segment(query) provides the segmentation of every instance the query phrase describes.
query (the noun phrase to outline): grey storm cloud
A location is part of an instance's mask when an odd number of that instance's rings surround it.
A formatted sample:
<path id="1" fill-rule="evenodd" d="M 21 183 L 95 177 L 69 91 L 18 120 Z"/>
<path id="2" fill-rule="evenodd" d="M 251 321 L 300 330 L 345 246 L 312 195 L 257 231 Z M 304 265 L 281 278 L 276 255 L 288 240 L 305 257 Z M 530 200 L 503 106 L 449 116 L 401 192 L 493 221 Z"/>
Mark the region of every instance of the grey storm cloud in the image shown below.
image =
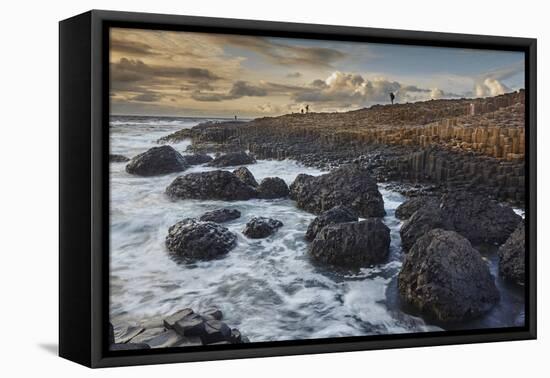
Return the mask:
<path id="1" fill-rule="evenodd" d="M 299 72 L 291 72 L 286 75 L 287 78 L 299 78 L 303 75 Z"/>
<path id="2" fill-rule="evenodd" d="M 214 92 L 206 93 L 198 91 L 192 94 L 192 98 L 198 101 L 206 101 L 215 102 L 236 99 L 244 97 L 262 97 L 272 95 L 289 95 L 306 90 L 304 87 L 281 84 L 270 82 L 262 82 L 257 85 L 253 85 L 245 81 L 235 81 L 229 91 L 225 93 L 220 93 Z"/>
<path id="3" fill-rule="evenodd" d="M 268 94 L 267 90 L 259 86 L 255 86 L 248 83 L 244 81 L 235 81 L 230 90 L 226 93 L 205 93 L 198 91 L 192 94 L 192 98 L 198 101 L 207 101 L 214 102 L 226 100 L 236 99 L 247 96 L 250 97 L 260 97 L 267 96 Z"/>
<path id="4" fill-rule="evenodd" d="M 145 92 L 132 97 L 131 99 L 132 101 L 145 102 L 154 102 L 158 101 L 163 97 L 157 93 L 151 92 Z"/>
<path id="5" fill-rule="evenodd" d="M 111 51 L 115 51 L 120 53 L 136 55 L 157 55 L 153 50 L 152 46 L 148 44 L 141 42 L 135 41 L 131 41 L 119 39 L 110 39 L 110 47 Z"/>
<path id="6" fill-rule="evenodd" d="M 264 57 L 274 63 L 287 66 L 298 65 L 320 67 L 329 67 L 335 62 L 347 56 L 348 55 L 336 49 L 330 48 L 305 46 L 289 45 L 261 37 L 250 37 L 226 35 L 221 37 L 225 43 L 238 47 L 249 49 Z M 217 36 L 218 42 L 221 38 Z"/>
<path id="7" fill-rule="evenodd" d="M 115 82 L 117 81 L 128 82 L 134 81 L 153 80 L 160 78 L 185 79 L 192 81 L 213 81 L 221 78 L 208 69 L 192 67 L 175 67 L 169 66 L 149 65 L 138 59 L 121 58 L 118 63 L 111 63 L 111 80 Z"/>

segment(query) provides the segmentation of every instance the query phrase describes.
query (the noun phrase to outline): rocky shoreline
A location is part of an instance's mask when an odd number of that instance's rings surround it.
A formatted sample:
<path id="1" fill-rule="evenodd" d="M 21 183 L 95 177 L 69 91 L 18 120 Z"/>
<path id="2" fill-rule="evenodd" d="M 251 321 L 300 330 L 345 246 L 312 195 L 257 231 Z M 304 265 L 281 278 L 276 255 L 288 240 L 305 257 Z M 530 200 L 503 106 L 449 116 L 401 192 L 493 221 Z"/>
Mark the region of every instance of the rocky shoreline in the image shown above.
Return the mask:
<path id="1" fill-rule="evenodd" d="M 324 129 L 319 125 L 311 130 L 303 126 L 292 126 L 289 122 L 303 114 L 244 122 L 206 123 L 161 138 L 160 143 L 172 142 L 187 138 L 193 140 L 187 154 L 181 154 L 168 145 L 155 147 L 130 159 L 125 167 L 128 174 L 150 176 L 181 172 L 165 189 L 165 195 L 173 201 L 190 199 L 231 201 L 288 198 L 294 201 L 296 207 L 316 215 L 303 237 L 308 243 L 308 255 L 311 260 L 330 269 L 360 269 L 387 261 L 390 244 L 390 231 L 382 221 L 386 213 L 383 199 L 378 187 L 378 182 L 391 182 L 395 190 L 410 198 L 396 210 L 396 216 L 404 221 L 400 233 L 403 252 L 403 265 L 398 276 L 398 291 L 402 299 L 424 315 L 448 323 L 470 320 L 488 313 L 500 300 L 500 295 L 487 265 L 478 250 L 484 245 L 499 246 L 499 276 L 518 285 L 524 284 L 524 263 L 525 247 L 523 221 L 504 201 L 522 206 L 524 201 L 524 168 L 522 159 L 487 156 L 488 146 L 480 152 L 464 145 L 462 149 L 450 148 L 456 141 L 426 145 L 425 138 L 413 139 L 425 145 L 371 143 L 372 133 L 349 135 L 347 131 L 324 134 Z M 221 321 L 221 312 L 214 310 L 198 315 L 188 308 L 162 320 L 162 326 L 114 326 L 113 349 L 197 345 L 228 344 L 247 341 L 239 332 Z M 167 230 L 165 246 L 174 261 L 184 264 L 223 258 L 238 244 L 238 236 L 222 224 L 240 217 L 240 212 L 220 207 L 197 218 L 183 218 Z M 259 183 L 246 166 L 257 163 L 257 159 L 289 159 L 295 159 L 306 165 L 331 169 L 329 173 L 315 176 L 300 173 L 289 187 L 280 177 L 266 177 Z M 471 123 L 495 110 L 479 102 L 482 111 L 463 116 L 463 102 L 435 101 L 413 114 L 428 125 L 451 117 L 466 117 Z M 242 231 L 243 236 L 250 239 L 269 238 L 285 225 L 280 220 L 263 217 L 259 208 L 258 214 L 250 219 Z M 387 107 L 376 107 L 363 118 L 376 118 L 403 128 L 412 116 L 399 107 L 397 120 L 390 118 L 392 110 Z M 497 99 L 500 110 L 521 105 L 521 97 L 515 94 Z M 189 166 L 203 164 L 216 169 L 204 172 L 185 173 Z M 124 157 L 115 156 L 112 162 L 125 162 Z M 337 122 L 339 116 L 331 115 L 324 118 Z M 217 153 L 213 159 L 205 153 Z M 225 167 L 239 167 L 231 172 Z"/>
<path id="2" fill-rule="evenodd" d="M 524 92 L 521 91 L 485 99 L 440 100 L 392 106 L 376 106 L 366 109 L 344 113 L 326 113 L 296 114 L 270 118 L 262 118 L 247 122 L 204 123 L 159 139 L 158 143 L 175 142 L 187 138 L 192 139 L 189 152 L 233 152 L 247 150 L 258 159 L 294 159 L 307 166 L 330 169 L 357 161 L 370 171 L 379 182 L 399 182 L 413 185 L 419 183 L 435 185 L 439 191 L 468 190 L 521 206 L 525 199 L 525 184 L 524 147 L 525 143 L 524 112 Z"/>

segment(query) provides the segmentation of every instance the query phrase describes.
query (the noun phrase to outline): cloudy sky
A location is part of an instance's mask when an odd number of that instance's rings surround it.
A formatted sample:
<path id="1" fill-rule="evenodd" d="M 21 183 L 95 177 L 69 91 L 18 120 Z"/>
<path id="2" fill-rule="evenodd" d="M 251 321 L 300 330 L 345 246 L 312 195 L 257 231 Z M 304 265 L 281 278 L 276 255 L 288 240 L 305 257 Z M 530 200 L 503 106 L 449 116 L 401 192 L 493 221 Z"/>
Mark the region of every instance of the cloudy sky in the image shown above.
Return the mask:
<path id="1" fill-rule="evenodd" d="M 474 50 L 312 40 L 128 29 L 111 29 L 111 49 L 110 60 L 111 86 L 110 90 L 112 114 L 164 115 L 169 116 L 227 116 L 252 117 L 278 115 L 298 111 L 307 104 L 311 111 L 347 111 L 389 101 L 389 92 L 395 93 L 398 103 L 443 98 L 493 96 L 524 87 L 524 53 L 481 50 Z"/>

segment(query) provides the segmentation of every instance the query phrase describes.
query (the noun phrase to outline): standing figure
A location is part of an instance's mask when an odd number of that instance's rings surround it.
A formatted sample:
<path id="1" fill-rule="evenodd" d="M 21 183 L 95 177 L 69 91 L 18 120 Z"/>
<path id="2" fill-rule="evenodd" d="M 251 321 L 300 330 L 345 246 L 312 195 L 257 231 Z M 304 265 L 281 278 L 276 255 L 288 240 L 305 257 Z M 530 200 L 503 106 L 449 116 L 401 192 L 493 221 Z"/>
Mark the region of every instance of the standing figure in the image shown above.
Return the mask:
<path id="1" fill-rule="evenodd" d="M 302 107 L 301 111 L 302 115 L 304 113 L 304 109 Z"/>
<path id="2" fill-rule="evenodd" d="M 235 114 L 234 119 L 237 120 L 237 115 L 236 116 Z"/>
<path id="3" fill-rule="evenodd" d="M 309 111 L 309 105 L 307 105 L 305 106 L 306 112 L 307 114 Z"/>
<path id="4" fill-rule="evenodd" d="M 390 95 L 391 104 L 393 105 L 395 97 L 394 93 L 392 92 L 390 92 L 389 97 Z"/>

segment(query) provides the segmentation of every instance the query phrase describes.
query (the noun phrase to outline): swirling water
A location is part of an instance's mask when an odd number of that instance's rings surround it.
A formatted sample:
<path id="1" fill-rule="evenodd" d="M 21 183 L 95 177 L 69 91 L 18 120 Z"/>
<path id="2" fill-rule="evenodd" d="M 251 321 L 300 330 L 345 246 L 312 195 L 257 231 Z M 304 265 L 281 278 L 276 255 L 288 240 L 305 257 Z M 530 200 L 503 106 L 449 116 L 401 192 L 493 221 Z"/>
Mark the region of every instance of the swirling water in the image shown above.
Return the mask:
<path id="1" fill-rule="evenodd" d="M 405 313 L 396 299 L 395 281 L 402 263 L 399 232 L 401 223 L 394 215 L 395 208 L 405 200 L 402 196 L 381 186 L 387 213 L 383 221 L 391 228 L 390 256 L 387 263 L 353 272 L 328 269 L 312 264 L 307 255 L 307 245 L 304 234 L 314 215 L 298 209 L 291 199 L 235 201 L 231 202 L 187 200 L 170 201 L 164 193 L 166 186 L 181 173 L 147 178 L 129 175 L 124 171 L 125 163 L 110 163 L 110 314 L 113 322 L 137 322 L 161 318 L 181 308 L 190 307 L 198 311 L 215 305 L 224 312 L 224 319 L 230 326 L 238 328 L 253 341 L 268 341 L 433 331 L 442 330 L 438 326 L 426 323 L 422 318 Z M 223 225 L 238 235 L 238 246 L 221 259 L 184 265 L 171 260 L 163 243 L 169 226 L 186 217 L 197 217 L 207 211 L 222 207 L 239 209 L 241 217 Z M 197 124 L 198 120 L 156 120 L 114 119 L 110 127 L 111 152 L 131 157 L 156 145 L 157 139 L 174 131 Z M 259 182 L 263 177 L 278 176 L 290 184 L 299 173 L 318 175 L 325 172 L 303 166 L 292 160 L 276 161 L 261 160 L 248 167 Z M 285 225 L 269 238 L 257 240 L 246 239 L 241 232 L 246 222 L 253 216 L 266 216 L 281 220 Z M 470 327 L 483 327 L 512 321 L 517 314 L 520 300 L 513 292 L 511 301 L 506 296 L 506 305 L 515 304 L 513 315 L 506 314 L 510 306 L 503 307 L 481 324 L 471 324 Z M 190 142 L 184 141 L 171 146 L 183 153 Z M 190 168 L 185 173 L 214 169 L 202 165 Z"/>

